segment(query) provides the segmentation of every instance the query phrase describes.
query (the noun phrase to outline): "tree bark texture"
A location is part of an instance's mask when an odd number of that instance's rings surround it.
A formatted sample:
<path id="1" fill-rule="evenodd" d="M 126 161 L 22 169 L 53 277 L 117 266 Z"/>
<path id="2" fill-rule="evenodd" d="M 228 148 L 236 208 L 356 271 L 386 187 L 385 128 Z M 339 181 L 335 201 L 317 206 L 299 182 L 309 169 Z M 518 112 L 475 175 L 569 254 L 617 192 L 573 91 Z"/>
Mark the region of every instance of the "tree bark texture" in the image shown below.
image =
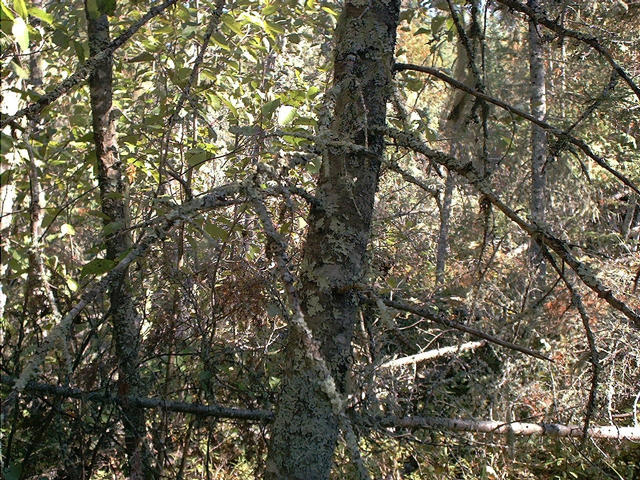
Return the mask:
<path id="1" fill-rule="evenodd" d="M 451 95 L 450 104 L 443 128 L 444 134 L 449 140 L 450 155 L 463 159 L 469 155 L 464 146 L 470 135 L 469 125 L 472 120 L 472 111 L 473 105 L 469 94 L 459 90 L 454 90 Z M 448 171 L 440 207 L 440 223 L 436 251 L 436 287 L 441 288 L 445 281 L 445 270 L 449 247 L 449 225 L 452 206 L 452 200 L 456 182 L 455 173 Z M 480 34 L 477 30 L 478 18 L 472 17 L 468 22 L 464 22 L 464 14 L 458 20 L 469 42 L 468 46 L 474 58 L 470 58 L 462 39 L 458 38 L 455 71 L 456 79 L 468 86 L 477 86 L 478 80 L 475 76 L 471 65 L 475 60 Z M 473 15 L 477 15 L 478 10 L 474 1 Z"/>
<path id="2" fill-rule="evenodd" d="M 105 225 L 111 225 L 106 240 L 106 259 L 116 260 L 131 248 L 131 241 L 128 231 L 129 219 L 127 179 L 118 152 L 115 120 L 112 111 L 112 56 L 107 56 L 89 77 L 90 94 L 102 213 L 105 214 Z M 126 270 L 111 282 L 109 289 L 110 313 L 112 320 L 114 341 L 118 366 L 118 392 L 124 396 L 144 394 L 138 368 L 139 339 L 137 313 L 131 295 L 128 274 Z M 144 412 L 139 408 L 124 401 L 122 411 L 122 418 L 125 434 L 125 443 L 130 479 L 148 479 L 153 478 L 149 463 Z M 96 55 L 110 43 L 109 22 L 106 15 L 87 11 L 88 35 L 91 55 Z"/>
<path id="3" fill-rule="evenodd" d="M 390 96 L 390 86 L 400 1 L 396 0 L 352 0 L 346 2 L 335 32 L 334 77 L 332 90 L 335 100 L 334 115 L 328 132 L 322 132 L 334 140 L 348 140 L 366 148 L 356 151 L 350 147 L 321 146 L 325 151 L 316 194 L 322 208 L 312 207 L 301 268 L 300 294 L 303 313 L 335 381 L 339 393 L 343 394 L 352 359 L 351 344 L 358 304 L 354 287 L 362 278 L 366 268 L 365 258 L 380 167 L 384 151 L 384 137 L 380 128 L 386 124 L 386 103 Z M 321 389 L 317 367 L 305 354 L 300 332 L 292 328 L 286 353 L 286 373 L 271 434 L 266 473 L 267 479 L 325 479 L 329 477 L 338 434 L 338 419 L 327 396 Z"/>
<path id="4" fill-rule="evenodd" d="M 542 224 L 545 219 L 545 200 L 546 180 L 544 170 L 547 153 L 547 140 L 546 131 L 536 124 L 532 124 L 531 139 L 532 156 L 531 163 L 531 177 L 530 213 L 532 224 Z M 544 50 L 541 35 L 537 23 L 531 19 L 529 23 L 530 82 L 530 101 L 531 115 L 540 120 L 544 120 L 546 113 L 545 69 L 543 56 Z M 530 250 L 531 265 L 534 279 L 532 300 L 536 300 L 541 294 L 542 285 L 545 272 L 545 267 L 540 246 L 537 242 L 532 240 Z M 542 12 L 540 0 L 529 0 L 528 6 L 538 13 Z"/>

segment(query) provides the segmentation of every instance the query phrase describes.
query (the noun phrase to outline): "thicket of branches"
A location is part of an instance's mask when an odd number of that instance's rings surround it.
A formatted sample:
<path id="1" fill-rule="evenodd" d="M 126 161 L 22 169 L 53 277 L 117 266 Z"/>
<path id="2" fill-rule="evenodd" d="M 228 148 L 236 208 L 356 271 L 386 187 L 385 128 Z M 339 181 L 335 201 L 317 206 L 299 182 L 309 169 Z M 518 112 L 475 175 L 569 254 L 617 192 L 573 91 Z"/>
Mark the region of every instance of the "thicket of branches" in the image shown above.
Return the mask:
<path id="1" fill-rule="evenodd" d="M 371 126 L 368 93 L 353 73 L 353 84 L 334 82 L 334 54 L 342 37 L 333 34 L 344 5 L 310 0 L 167 1 L 150 7 L 143 2 L 2 0 L 0 41 L 2 69 L 1 169 L 2 467 L 6 479 L 155 478 L 245 479 L 268 475 L 266 459 L 273 454 L 272 426 L 296 340 L 318 373 L 316 380 L 331 402 L 340 433 L 330 478 L 519 478 L 637 478 L 640 474 L 640 285 L 640 89 L 640 2 L 402 1 L 394 57 L 388 69 L 386 125 Z M 314 219 L 326 214 L 318 180 L 337 177 L 326 158 L 339 155 L 373 159 L 378 139 L 384 154 L 362 275 L 340 285 L 323 269 L 330 295 L 351 297 L 357 308 L 344 387 L 327 353 L 321 327 L 304 321 L 319 307 L 303 293 L 309 277 L 303 249 Z M 350 125 L 355 137 L 334 135 L 346 87 L 361 116 Z M 335 61 L 345 71 L 361 59 L 346 57 Z M 361 8 L 365 21 L 380 2 L 374 0 Z M 543 70 L 536 94 L 535 57 Z"/>

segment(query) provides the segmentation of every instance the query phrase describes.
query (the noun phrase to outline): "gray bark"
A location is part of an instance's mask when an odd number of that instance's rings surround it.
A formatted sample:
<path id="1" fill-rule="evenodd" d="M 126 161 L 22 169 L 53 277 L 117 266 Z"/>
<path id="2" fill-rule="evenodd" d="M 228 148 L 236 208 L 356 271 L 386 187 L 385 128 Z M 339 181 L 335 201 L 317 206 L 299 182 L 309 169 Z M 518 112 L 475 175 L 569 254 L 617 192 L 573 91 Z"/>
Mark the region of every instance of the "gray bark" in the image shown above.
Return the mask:
<path id="1" fill-rule="evenodd" d="M 115 119 L 112 113 L 112 56 L 105 57 L 89 77 L 94 139 L 98 170 L 98 178 L 102 211 L 105 215 L 105 224 L 116 222 L 118 226 L 106 239 L 106 259 L 116 260 L 131 247 L 131 240 L 127 229 L 129 225 L 128 188 L 126 175 L 118 154 Z M 118 392 L 125 398 L 130 395 L 138 396 L 144 393 L 138 369 L 139 336 L 137 322 L 137 313 L 131 295 L 128 271 L 125 269 L 111 281 L 109 288 L 110 312 L 112 320 L 114 341 L 118 366 Z M 125 434 L 125 446 L 128 458 L 129 476 L 133 479 L 149 479 L 153 477 L 148 461 L 149 457 L 146 442 L 146 429 L 144 413 L 141 408 L 123 401 L 122 418 Z M 109 23 L 107 16 L 103 14 L 92 14 L 86 8 L 90 54 L 95 55 L 110 44 Z"/>
<path id="2" fill-rule="evenodd" d="M 320 347 L 320 351 L 335 381 L 338 392 L 344 393 L 347 374 L 351 363 L 351 343 L 358 307 L 355 287 L 365 273 L 365 253 L 369 238 L 371 220 L 380 167 L 384 151 L 384 138 L 381 131 L 373 128 L 385 126 L 387 101 L 390 96 L 390 85 L 399 9 L 399 0 L 352 1 L 346 2 L 335 32 L 334 83 L 335 100 L 334 117 L 326 134 L 338 140 L 346 139 L 365 147 L 367 151 L 355 151 L 347 146 L 325 146 L 325 155 L 318 181 L 317 196 L 324 208 L 313 207 L 309 215 L 309 227 L 301 268 L 301 301 L 305 319 Z M 306 354 L 300 331 L 291 328 L 286 355 L 286 373 L 272 429 L 266 469 L 266 479 L 325 479 L 329 477 L 338 434 L 338 416 L 334 413 L 330 400 L 321 388 L 318 367 Z"/>
<path id="3" fill-rule="evenodd" d="M 455 187 L 455 178 L 453 172 L 447 172 L 447 177 L 445 183 L 445 187 L 440 208 L 440 224 L 436 252 L 436 288 L 443 287 L 445 279 L 445 267 L 448 254 L 449 238 L 449 222 L 451 210 L 454 187 Z M 452 145 L 452 154 L 455 155 L 455 151 Z"/>
<path id="4" fill-rule="evenodd" d="M 450 104 L 443 128 L 445 135 L 449 138 L 450 154 L 462 158 L 467 158 L 467 150 L 463 147 L 470 139 L 468 125 L 470 121 L 472 103 L 470 94 L 455 89 L 451 96 Z M 454 172 L 448 172 L 440 209 L 440 224 L 436 252 L 436 288 L 443 286 L 445 279 L 445 269 L 449 244 L 449 223 L 452 205 L 453 192 L 455 187 L 455 176 Z M 457 44 L 457 53 L 455 71 L 456 78 L 467 86 L 478 85 L 477 70 L 475 66 L 475 58 L 470 58 L 462 38 L 459 38 Z M 479 34 L 474 27 L 479 24 L 477 18 L 472 18 L 469 27 L 464 26 L 464 17 L 459 17 L 459 24 L 469 42 L 467 46 L 474 57 L 478 48 Z M 478 9 L 474 7 L 474 14 L 477 14 Z"/>
<path id="5" fill-rule="evenodd" d="M 531 163 L 531 178 L 530 213 L 532 223 L 542 225 L 545 220 L 545 202 L 546 178 L 543 170 L 547 154 L 547 137 L 546 132 L 540 125 L 532 124 L 531 139 L 532 156 Z M 540 33 L 536 22 L 532 20 L 529 23 L 530 81 L 530 101 L 531 115 L 540 120 L 544 120 L 546 112 L 545 68 L 543 56 L 544 50 Z M 533 277 L 533 289 L 531 297 L 535 301 L 542 293 L 545 271 L 546 269 L 540 246 L 536 241 L 532 239 L 530 249 L 530 258 Z M 539 0 L 528 0 L 529 7 L 538 13 L 542 10 Z"/>

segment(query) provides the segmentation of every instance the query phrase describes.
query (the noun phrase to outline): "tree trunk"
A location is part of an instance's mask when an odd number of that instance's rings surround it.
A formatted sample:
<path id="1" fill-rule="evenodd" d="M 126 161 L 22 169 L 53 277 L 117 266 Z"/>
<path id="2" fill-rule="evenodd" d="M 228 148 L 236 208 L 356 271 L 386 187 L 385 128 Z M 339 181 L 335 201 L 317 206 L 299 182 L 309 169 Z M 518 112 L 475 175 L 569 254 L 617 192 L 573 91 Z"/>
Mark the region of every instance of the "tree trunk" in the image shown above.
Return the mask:
<path id="1" fill-rule="evenodd" d="M 308 220 L 309 227 L 301 268 L 301 302 L 306 321 L 316 340 L 334 378 L 339 393 L 343 393 L 351 362 L 351 343 L 358 305 L 354 287 L 363 277 L 366 267 L 365 254 L 370 234 L 370 226 L 380 167 L 384 152 L 383 133 L 374 127 L 384 127 L 386 120 L 386 104 L 389 97 L 399 6 L 399 0 L 346 1 L 335 32 L 334 81 L 335 103 L 334 114 L 328 134 L 338 140 L 346 139 L 365 147 L 367 151 L 354 151 L 346 147 L 326 147 L 318 182 L 317 195 L 323 208 L 312 208 Z M 266 479 L 322 479 L 329 478 L 338 432 L 338 419 L 326 394 L 321 390 L 317 368 L 305 355 L 300 333 L 292 328 L 286 353 L 286 374 L 271 435 L 266 472 Z"/>
<path id="2" fill-rule="evenodd" d="M 455 177 L 453 172 L 447 172 L 444 190 L 440 207 L 440 222 L 436 252 L 436 277 L 435 282 L 436 288 L 440 288 L 444 285 L 445 277 L 445 267 L 448 254 L 449 238 L 449 225 L 452 203 L 453 193 L 455 185 Z M 455 148 L 455 143 L 451 145 L 452 155 L 456 155 Z"/>
<path id="3" fill-rule="evenodd" d="M 545 201 L 546 179 L 543 169 L 546 161 L 547 149 L 546 131 L 538 125 L 532 124 L 531 139 L 532 154 L 531 167 L 532 178 L 531 183 L 530 209 L 531 221 L 535 224 L 542 224 L 545 219 Z M 530 76 L 531 87 L 530 94 L 530 103 L 531 113 L 536 119 L 544 120 L 546 112 L 545 70 L 543 56 L 543 46 L 540 32 L 537 25 L 534 21 L 529 21 Z M 545 266 L 540 246 L 532 240 L 530 248 L 530 258 L 533 277 L 531 298 L 534 302 L 542 293 L 545 271 Z M 539 0 L 529 0 L 528 6 L 538 12 L 542 12 Z"/>
<path id="4" fill-rule="evenodd" d="M 115 120 L 112 111 L 112 56 L 107 56 L 90 77 L 89 81 L 94 135 L 102 211 L 105 215 L 105 224 L 112 224 L 106 239 L 106 259 L 115 260 L 130 248 L 131 240 L 127 229 L 129 225 L 128 190 L 127 179 L 118 154 Z M 138 316 L 131 296 L 128 272 L 124 271 L 120 277 L 116 277 L 109 287 L 110 311 L 113 327 L 113 335 L 118 365 L 118 392 L 122 395 L 141 395 L 143 390 L 138 370 L 138 353 L 139 347 Z M 153 477 L 149 464 L 144 411 L 125 402 L 122 409 L 126 448 L 130 479 L 149 479 Z M 108 16 L 97 12 L 92 12 L 87 8 L 88 35 L 91 56 L 104 49 L 110 40 Z"/>
<path id="5" fill-rule="evenodd" d="M 451 155 L 462 159 L 467 157 L 469 149 L 464 147 L 465 143 L 471 139 L 470 130 L 468 126 L 471 121 L 471 110 L 472 104 L 470 95 L 458 90 L 454 90 L 451 95 L 450 104 L 443 128 L 444 134 L 449 140 L 449 146 Z M 444 285 L 445 277 L 445 269 L 449 246 L 449 224 L 452 205 L 453 192 L 455 188 L 455 176 L 453 172 L 448 171 L 440 208 L 440 223 L 436 251 L 436 275 L 435 282 L 436 288 L 440 288 Z M 468 86 L 476 86 L 478 79 L 474 78 L 470 62 L 475 60 L 470 59 L 461 37 L 457 43 L 457 54 L 455 66 L 455 75 L 456 79 Z M 479 39 L 479 33 L 474 27 L 477 23 L 477 19 L 471 18 L 470 22 L 471 28 L 465 28 L 464 15 L 460 15 L 459 19 L 462 28 L 466 30 L 466 35 L 470 42 L 469 46 L 474 57 Z M 479 11 L 475 7 L 474 12 Z"/>

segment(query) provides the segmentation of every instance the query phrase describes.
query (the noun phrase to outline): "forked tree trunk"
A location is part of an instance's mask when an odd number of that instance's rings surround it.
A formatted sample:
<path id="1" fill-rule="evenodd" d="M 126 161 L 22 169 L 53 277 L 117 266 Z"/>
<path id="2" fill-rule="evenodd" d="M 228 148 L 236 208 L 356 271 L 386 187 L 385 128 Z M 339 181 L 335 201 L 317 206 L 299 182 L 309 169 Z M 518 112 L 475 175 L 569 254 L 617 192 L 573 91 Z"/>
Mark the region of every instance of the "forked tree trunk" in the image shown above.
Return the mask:
<path id="1" fill-rule="evenodd" d="M 309 226 L 301 269 L 301 299 L 306 321 L 321 346 L 321 351 L 335 380 L 338 391 L 343 394 L 352 359 L 351 342 L 359 304 L 354 287 L 361 280 L 365 270 L 365 254 L 370 234 L 371 220 L 380 167 L 384 151 L 383 133 L 374 128 L 385 126 L 386 105 L 389 95 L 400 0 L 352 0 L 346 2 L 335 32 L 334 75 L 335 109 L 329 133 L 337 140 L 348 140 L 366 147 L 369 152 L 355 152 L 348 148 L 327 147 L 318 181 L 317 196 L 324 209 L 312 208 L 308 222 Z M 266 471 L 267 479 L 325 479 L 329 477 L 338 434 L 338 419 L 326 394 L 321 390 L 317 368 L 306 356 L 299 332 L 291 330 L 286 355 L 286 373 L 271 434 Z"/>
<path id="2" fill-rule="evenodd" d="M 538 224 L 544 223 L 545 218 L 545 201 L 546 179 L 543 169 L 546 161 L 547 149 L 547 141 L 545 129 L 537 125 L 531 123 L 531 145 L 532 149 L 531 170 L 531 178 L 530 213 L 532 222 Z M 530 103 L 531 113 L 536 119 L 544 120 L 546 113 L 545 69 L 543 55 L 543 46 L 540 31 L 535 21 L 529 21 L 530 80 Z M 534 301 L 541 296 L 544 285 L 545 266 L 540 246 L 532 240 L 530 250 L 530 258 L 533 277 L 531 299 Z M 537 0 L 528 0 L 528 6 L 541 14 L 541 2 Z"/>
<path id="3" fill-rule="evenodd" d="M 108 56 L 98 67 L 89 79 L 94 139 L 97 160 L 101 207 L 105 217 L 105 224 L 110 224 L 109 233 L 106 239 L 106 259 L 115 260 L 130 248 L 131 241 L 128 231 L 129 222 L 128 191 L 126 172 L 119 158 L 115 122 L 112 110 L 112 57 Z M 118 365 L 118 391 L 125 395 L 143 395 L 138 368 L 139 339 L 136 310 L 131 296 L 128 272 L 126 271 L 118 278 L 114 279 L 109 288 L 110 312 L 113 328 L 113 335 Z M 149 464 L 144 413 L 142 409 L 124 404 L 122 418 L 125 435 L 125 445 L 128 458 L 129 475 L 131 479 L 149 479 L 153 477 Z M 110 40 L 108 16 L 92 11 L 87 8 L 88 35 L 91 56 L 106 47 Z"/>

